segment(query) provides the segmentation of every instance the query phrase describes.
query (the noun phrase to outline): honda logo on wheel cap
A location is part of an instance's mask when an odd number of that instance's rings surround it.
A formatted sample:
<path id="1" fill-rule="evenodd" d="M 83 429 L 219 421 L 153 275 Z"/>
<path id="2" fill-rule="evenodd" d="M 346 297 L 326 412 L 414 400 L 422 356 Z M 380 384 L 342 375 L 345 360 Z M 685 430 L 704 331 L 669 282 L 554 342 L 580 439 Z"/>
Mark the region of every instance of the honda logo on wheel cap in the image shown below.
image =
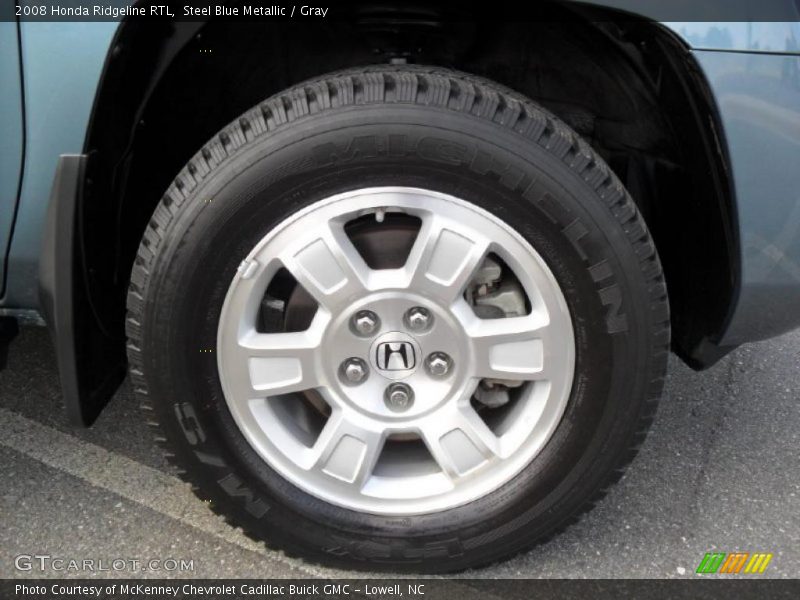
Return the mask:
<path id="1" fill-rule="evenodd" d="M 376 362 L 379 369 L 387 371 L 399 371 L 413 369 L 416 365 L 416 355 L 414 347 L 410 342 L 403 341 L 397 342 L 385 342 L 377 344 L 376 353 Z"/>
<path id="2" fill-rule="evenodd" d="M 420 346 L 414 338 L 403 332 L 387 332 L 379 337 L 373 342 L 370 351 L 370 359 L 375 370 L 385 378 L 395 380 L 404 378 L 411 375 L 415 371 L 422 356 Z"/>

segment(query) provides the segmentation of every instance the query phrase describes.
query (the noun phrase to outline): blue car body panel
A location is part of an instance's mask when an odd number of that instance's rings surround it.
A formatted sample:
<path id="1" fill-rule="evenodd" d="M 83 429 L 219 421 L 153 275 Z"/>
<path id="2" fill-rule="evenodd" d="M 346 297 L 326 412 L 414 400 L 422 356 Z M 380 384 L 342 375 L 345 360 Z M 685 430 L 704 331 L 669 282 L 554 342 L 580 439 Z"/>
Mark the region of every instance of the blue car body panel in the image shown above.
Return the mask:
<path id="1" fill-rule="evenodd" d="M 8 259 L 7 285 L 3 305 L 18 308 L 34 308 L 38 306 L 37 273 L 44 219 L 58 159 L 61 154 L 78 154 L 82 152 L 89 118 L 106 56 L 118 23 L 110 22 L 61 23 L 49 22 L 22 22 L 20 31 L 24 77 L 26 148 L 25 165 L 17 217 Z"/>
<path id="2" fill-rule="evenodd" d="M 0 258 L 4 257 L 10 237 L 14 219 L 20 178 L 22 171 L 23 148 L 22 99 L 21 78 L 17 26 L 16 22 L 0 22 L 0 87 L 4 91 L 0 95 L 0 139 L 3 145 L 0 155 Z M 4 288 L 4 261 L 0 261 L 0 297 Z"/>
<path id="3" fill-rule="evenodd" d="M 800 53 L 800 23 L 788 21 L 782 22 L 664 22 L 663 25 L 669 28 L 685 41 L 694 50 L 711 50 L 756 53 Z"/>
<path id="4" fill-rule="evenodd" d="M 774 335 L 800 325 L 800 158 L 800 23 L 787 21 L 767 23 L 735 22 L 669 22 L 663 23 L 687 44 L 708 82 L 719 111 L 732 172 L 741 256 L 739 297 L 720 345 L 729 346 Z M 21 28 L 26 108 L 27 149 L 18 218 L 13 234 L 8 265 L 6 293 L 0 305 L 21 308 L 38 308 L 36 273 L 47 201 L 59 154 L 82 152 L 87 125 L 105 57 L 118 24 L 113 22 L 91 23 L 23 23 Z M 648 4 L 622 0 L 598 0 L 588 3 L 625 9 L 647 18 L 659 18 L 659 13 L 645 11 Z M 781 0 L 788 11 L 798 6 L 789 0 Z M 0 242 L 4 221 L 0 219 Z"/>
<path id="5" fill-rule="evenodd" d="M 696 51 L 695 55 L 713 90 L 721 118 L 729 153 L 738 219 L 741 260 L 741 277 L 739 298 L 721 344 L 731 346 L 779 334 L 797 326 L 800 318 L 800 56 Z"/>

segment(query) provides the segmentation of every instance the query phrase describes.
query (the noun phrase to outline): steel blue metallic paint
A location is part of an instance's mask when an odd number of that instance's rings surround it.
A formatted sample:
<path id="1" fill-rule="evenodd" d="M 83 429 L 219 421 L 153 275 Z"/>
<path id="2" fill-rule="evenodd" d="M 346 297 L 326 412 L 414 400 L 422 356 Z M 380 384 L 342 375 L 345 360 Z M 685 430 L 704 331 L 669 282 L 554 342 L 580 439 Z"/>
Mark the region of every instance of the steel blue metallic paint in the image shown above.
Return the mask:
<path id="1" fill-rule="evenodd" d="M 663 25 L 671 29 L 695 50 L 717 50 L 768 53 L 781 53 L 800 54 L 800 23 L 796 22 L 664 22 Z"/>
<path id="2" fill-rule="evenodd" d="M 618 10 L 659 22 L 683 39 L 689 47 L 699 50 L 718 50 L 752 52 L 777 52 L 800 53 L 800 4 L 791 0 L 759 0 L 758 4 L 749 0 L 670 0 L 666 2 L 658 0 L 569 0 L 579 4 L 595 5 Z M 692 15 L 693 21 L 679 21 L 687 15 Z"/>
<path id="3" fill-rule="evenodd" d="M 721 341 L 722 345 L 734 345 L 779 334 L 800 325 L 800 56 L 696 51 L 695 55 L 712 88 L 722 120 L 730 158 L 738 217 L 742 267 L 739 299 L 726 333 Z"/>
<path id="4" fill-rule="evenodd" d="M 5 257 L 13 222 L 22 166 L 23 150 L 22 95 L 17 26 L 16 22 L 0 22 L 0 87 L 3 91 L 0 95 L 0 140 L 2 140 L 2 151 L 0 151 L 0 258 Z M 0 298 L 4 287 L 5 263 L 0 260 Z"/>
<path id="5" fill-rule="evenodd" d="M 583 4 L 615 9 L 637 17 L 659 22 L 679 35 L 691 48 L 754 52 L 799 52 L 796 43 L 800 38 L 800 2 L 793 0 L 567 0 L 578 5 Z M 681 21 L 689 16 L 693 21 Z"/>
<path id="6" fill-rule="evenodd" d="M 58 158 L 62 154 L 81 153 L 91 110 L 101 72 L 113 34 L 118 26 L 115 22 L 56 23 L 46 22 L 22 22 L 21 37 L 26 109 L 26 147 L 25 168 L 17 218 L 9 253 L 6 292 L 3 302 L 4 306 L 25 308 L 38 306 L 37 272 L 42 239 L 42 227 Z"/>

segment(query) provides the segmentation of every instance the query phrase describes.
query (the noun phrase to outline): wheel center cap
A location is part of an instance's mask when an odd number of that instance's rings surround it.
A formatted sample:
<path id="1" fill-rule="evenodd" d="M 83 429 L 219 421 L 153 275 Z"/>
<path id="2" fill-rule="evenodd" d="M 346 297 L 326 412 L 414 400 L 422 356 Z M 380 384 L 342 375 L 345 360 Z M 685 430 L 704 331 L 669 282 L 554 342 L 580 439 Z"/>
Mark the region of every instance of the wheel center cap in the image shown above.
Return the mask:
<path id="1" fill-rule="evenodd" d="M 402 332 L 394 331 L 380 335 L 372 344 L 370 350 L 370 360 L 375 372 L 390 380 L 398 380 L 406 378 L 415 372 L 422 360 L 422 351 L 417 341 L 411 336 Z"/>

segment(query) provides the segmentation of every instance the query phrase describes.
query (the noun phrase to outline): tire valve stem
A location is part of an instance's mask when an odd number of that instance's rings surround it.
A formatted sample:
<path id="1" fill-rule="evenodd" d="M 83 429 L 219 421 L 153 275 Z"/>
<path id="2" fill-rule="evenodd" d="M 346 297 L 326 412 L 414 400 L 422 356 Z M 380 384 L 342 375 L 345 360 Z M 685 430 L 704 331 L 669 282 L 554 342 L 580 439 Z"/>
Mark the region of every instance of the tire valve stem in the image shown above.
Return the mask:
<path id="1" fill-rule="evenodd" d="M 375 214 L 376 222 L 381 223 L 383 223 L 385 218 L 385 212 L 386 212 L 384 208 L 378 208 Z"/>
<path id="2" fill-rule="evenodd" d="M 240 264 L 237 270 L 241 276 L 242 279 L 245 280 L 251 278 L 258 268 L 260 263 L 256 262 L 258 261 L 245 259 Z"/>

